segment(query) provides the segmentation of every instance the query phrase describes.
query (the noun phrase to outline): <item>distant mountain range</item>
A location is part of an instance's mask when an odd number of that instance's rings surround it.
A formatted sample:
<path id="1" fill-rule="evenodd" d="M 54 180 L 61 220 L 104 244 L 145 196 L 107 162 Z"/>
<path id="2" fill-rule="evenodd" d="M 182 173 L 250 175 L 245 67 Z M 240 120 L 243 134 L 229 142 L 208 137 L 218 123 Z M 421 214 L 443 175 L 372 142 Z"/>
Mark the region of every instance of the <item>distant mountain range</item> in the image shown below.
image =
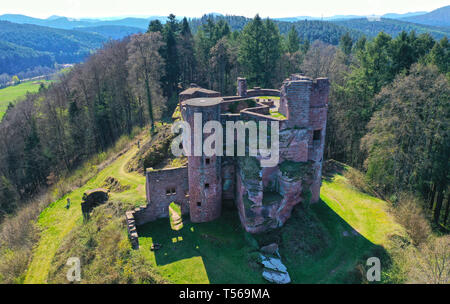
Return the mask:
<path id="1" fill-rule="evenodd" d="M 450 36 L 450 27 L 438 27 L 403 21 L 403 19 L 395 19 L 381 18 L 376 21 L 365 18 L 361 18 L 359 19 L 353 19 L 330 21 L 332 23 L 361 32 L 365 35 L 369 37 L 375 36 L 382 31 L 394 37 L 403 31 L 409 32 L 414 31 L 418 34 L 429 33 L 434 39 L 441 39 L 445 36 Z"/>
<path id="2" fill-rule="evenodd" d="M 58 16 L 54 16 L 44 19 L 35 18 L 22 15 L 8 14 L 0 16 L 0 74 L 5 73 L 12 74 L 39 66 L 51 66 L 55 63 L 76 63 L 81 61 L 94 50 L 110 39 L 120 39 L 132 34 L 146 31 L 151 20 L 160 20 L 163 24 L 168 18 L 163 16 L 135 17 L 121 18 L 117 17 L 89 19 L 90 18 L 76 19 Z M 369 18 L 353 15 L 339 15 L 325 18 L 303 17 L 281 18 L 275 19 L 281 34 L 286 34 L 293 25 L 302 39 L 311 41 L 318 40 L 335 45 L 339 43 L 340 36 L 348 32 L 354 40 L 364 35 L 370 38 L 376 36 L 381 30 L 393 36 L 397 36 L 402 31 L 414 31 L 419 34 L 428 33 L 437 39 L 450 35 L 450 6 L 446 6 L 428 13 L 422 12 L 415 12 L 403 14 L 385 14 L 383 18 Z M 199 18 L 189 18 L 191 28 L 194 33 L 211 17 L 215 22 L 221 19 L 226 21 L 232 30 L 240 30 L 252 19 L 247 17 L 226 15 L 212 13 Z"/>
<path id="3" fill-rule="evenodd" d="M 358 15 L 333 15 L 335 16 L 323 17 L 300 16 L 294 17 L 276 18 L 276 20 L 292 22 L 303 20 L 311 20 L 332 21 L 352 19 L 360 19 L 368 16 Z M 424 11 L 419 11 L 421 12 L 411 12 L 402 14 L 392 13 L 388 13 L 377 17 L 395 19 L 399 19 L 407 17 L 411 17 L 425 14 L 428 12 Z"/>
<path id="4" fill-rule="evenodd" d="M 276 18 L 276 20 L 293 22 L 301 20 L 311 20 L 334 21 L 340 21 L 354 19 L 360 19 L 369 17 L 369 19 L 376 19 L 376 17 L 387 19 L 394 19 L 409 22 L 426 25 L 441 27 L 450 27 L 450 5 L 443 7 L 439 8 L 430 12 L 421 11 L 417 12 L 412 12 L 401 14 L 393 13 L 389 13 L 379 16 L 372 16 L 350 15 L 337 15 L 329 17 L 322 17 L 300 16 L 296 17 Z"/>
<path id="5" fill-rule="evenodd" d="M 168 17 L 164 16 L 134 17 L 129 16 L 125 17 L 93 18 L 85 18 L 77 19 L 60 16 L 51 16 L 45 19 L 35 18 L 17 14 L 5 14 L 0 16 L 0 20 L 8 21 L 16 23 L 25 23 L 64 29 L 73 29 L 82 27 L 117 26 L 127 26 L 146 30 L 150 21 L 157 19 L 164 23 Z M 378 17 L 389 19 L 393 19 L 426 25 L 442 27 L 446 27 L 450 26 L 450 5 L 428 12 L 423 11 L 415 12 L 410 12 L 402 14 L 392 13 L 388 13 Z M 273 19 L 280 21 L 292 22 L 308 20 L 329 21 L 339 21 L 353 19 L 358 19 L 375 16 L 355 15 L 336 15 L 329 17 L 320 17 L 302 16 L 278 18 Z M 211 13 L 206 15 L 218 17 L 223 15 L 219 13 Z M 176 17 L 180 20 L 183 17 Z M 198 18 L 189 18 L 193 20 Z"/>
<path id="6" fill-rule="evenodd" d="M 450 27 L 450 5 L 440 8 L 428 13 L 420 15 L 405 17 L 407 18 L 402 18 L 402 20 L 426 25 L 446 27 Z"/>
<path id="7" fill-rule="evenodd" d="M 86 18 L 80 19 L 76 19 L 58 16 L 54 16 L 44 19 L 36 18 L 18 14 L 5 14 L 0 16 L 0 20 L 23 24 L 31 24 L 56 28 L 65 29 L 72 29 L 84 27 L 114 26 L 125 26 L 143 29 L 147 29 L 149 21 L 157 19 L 164 23 L 167 18 L 166 16 L 153 16 L 146 18 L 128 17 L 120 18 L 90 19 Z"/>

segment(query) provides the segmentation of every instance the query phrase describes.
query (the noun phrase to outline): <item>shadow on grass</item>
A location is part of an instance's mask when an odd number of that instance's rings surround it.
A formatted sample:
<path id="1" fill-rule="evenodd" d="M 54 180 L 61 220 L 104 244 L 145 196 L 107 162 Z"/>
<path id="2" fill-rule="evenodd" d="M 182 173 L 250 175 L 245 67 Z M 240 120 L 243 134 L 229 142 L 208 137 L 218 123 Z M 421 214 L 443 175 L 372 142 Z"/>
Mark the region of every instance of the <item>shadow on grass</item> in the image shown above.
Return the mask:
<path id="1" fill-rule="evenodd" d="M 260 269 L 252 268 L 248 261 L 248 253 L 253 251 L 246 243 L 236 210 L 226 208 L 219 219 L 206 223 L 193 223 L 188 220 L 188 216 L 183 218 L 183 228 L 177 231 L 171 229 L 169 219 L 161 219 L 138 227 L 138 231 L 141 250 L 150 250 L 151 243 L 158 243 L 162 245 L 160 249 L 154 252 L 156 266 L 169 266 L 175 262 L 185 260 L 182 265 L 173 265 L 173 271 L 184 271 L 187 278 L 189 279 L 191 267 L 196 267 L 188 259 L 200 256 L 207 275 L 207 280 L 211 283 L 263 283 Z"/>
<path id="2" fill-rule="evenodd" d="M 365 265 L 369 257 L 378 257 L 381 262 L 381 267 L 385 269 L 389 266 L 391 262 L 388 254 L 384 247 L 373 243 L 361 234 L 330 208 L 326 203 L 321 200 L 312 206 L 311 210 L 329 234 L 330 238 L 329 246 L 320 254 L 309 259 L 312 263 L 306 267 L 310 270 L 299 272 L 300 278 L 306 274 L 305 280 L 323 283 L 360 283 L 366 281 L 366 272 L 370 266 Z M 305 268 L 300 265 L 299 269 Z"/>
<path id="3" fill-rule="evenodd" d="M 283 262 L 287 267 L 293 283 L 360 283 L 365 280 L 367 268 L 366 263 L 367 258 L 374 256 L 380 258 L 383 267 L 389 263 L 388 255 L 383 247 L 372 243 L 359 233 L 322 201 L 307 208 L 298 205 L 294 210 L 291 217 L 284 226 L 270 232 L 254 235 L 261 247 L 275 241 L 280 245 L 280 252 Z M 160 249 L 154 252 L 156 266 L 168 266 L 173 263 L 194 257 L 201 257 L 209 283 L 265 283 L 261 276 L 262 270 L 249 261 L 249 253 L 255 251 L 245 242 L 244 231 L 240 224 L 236 210 L 227 208 L 219 219 L 208 223 L 192 223 L 185 219 L 183 229 L 176 231 L 171 229 L 169 219 L 162 219 L 137 227 L 140 238 L 141 250 L 150 250 L 151 243 L 158 243 L 162 245 Z M 184 261 L 183 267 L 173 265 L 173 271 L 182 271 L 189 282 L 191 266 L 188 261 Z"/>

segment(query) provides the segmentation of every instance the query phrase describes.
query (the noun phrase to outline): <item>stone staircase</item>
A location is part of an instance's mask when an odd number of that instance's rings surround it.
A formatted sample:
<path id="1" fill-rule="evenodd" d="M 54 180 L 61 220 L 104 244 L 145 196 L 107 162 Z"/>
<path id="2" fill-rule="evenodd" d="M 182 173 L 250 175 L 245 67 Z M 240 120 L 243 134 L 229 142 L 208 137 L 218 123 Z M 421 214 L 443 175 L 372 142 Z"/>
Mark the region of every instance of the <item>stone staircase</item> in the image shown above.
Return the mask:
<path id="1" fill-rule="evenodd" d="M 126 221 L 128 233 L 132 246 L 133 249 L 139 249 L 139 243 L 137 230 L 136 225 L 136 217 L 143 213 L 144 211 L 147 207 L 146 206 L 144 207 L 138 207 L 133 210 L 129 211 L 126 212 Z"/>

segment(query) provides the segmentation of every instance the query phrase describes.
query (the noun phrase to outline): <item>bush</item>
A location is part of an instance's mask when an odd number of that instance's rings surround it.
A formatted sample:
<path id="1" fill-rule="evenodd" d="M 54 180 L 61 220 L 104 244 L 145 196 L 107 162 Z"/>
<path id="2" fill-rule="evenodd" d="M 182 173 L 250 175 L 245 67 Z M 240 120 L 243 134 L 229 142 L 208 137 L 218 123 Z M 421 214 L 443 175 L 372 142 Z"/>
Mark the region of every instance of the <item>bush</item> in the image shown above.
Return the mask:
<path id="1" fill-rule="evenodd" d="M 65 239 L 59 249 L 52 262 L 52 267 L 49 274 L 49 282 L 54 283 L 68 283 L 66 277 L 67 268 L 66 263 L 69 257 L 80 257 L 82 268 L 81 283 L 98 283 L 102 284 L 109 283 L 115 284 L 120 283 L 164 283 L 166 282 L 145 259 L 140 251 L 132 250 L 125 225 L 124 216 L 124 211 L 133 207 L 128 204 L 124 204 L 120 202 L 109 202 L 106 204 L 95 208 L 90 220 L 86 223 L 74 229 L 70 233 Z"/>
<path id="2" fill-rule="evenodd" d="M 360 191 L 373 196 L 379 197 L 379 196 L 370 185 L 369 182 L 363 173 L 353 168 L 347 168 L 344 172 L 343 174 L 345 178 L 347 178 L 351 185 L 353 186 Z"/>
<path id="3" fill-rule="evenodd" d="M 51 197 L 44 195 L 34 201 L 28 205 L 19 210 L 15 216 L 6 218 L 0 227 L 0 283 L 20 283 L 23 279 L 26 271 L 33 246 L 38 238 L 39 232 L 35 224 L 35 222 L 42 209 L 48 204 Z"/>
<path id="4" fill-rule="evenodd" d="M 429 223 L 425 216 L 423 211 L 418 200 L 409 195 L 404 195 L 399 198 L 398 203 L 394 210 L 394 214 L 398 222 L 404 227 L 411 238 L 415 246 L 417 246 L 421 244 L 427 240 L 431 233 L 431 228 Z"/>
<path id="5" fill-rule="evenodd" d="M 171 131 L 171 124 L 165 124 L 163 125 L 158 125 L 151 139 L 146 142 L 142 144 L 140 151 L 131 159 L 127 166 L 129 171 L 136 171 L 144 173 L 146 168 L 154 168 L 160 164 L 165 160 L 172 156 L 170 145 L 171 145 L 172 140 L 175 136 Z"/>
<path id="6" fill-rule="evenodd" d="M 450 237 L 448 234 L 447 236 L 431 238 L 428 242 L 421 245 L 417 250 L 413 251 L 412 259 L 414 260 L 414 264 L 410 271 L 410 280 L 412 283 L 433 284 L 450 284 Z"/>

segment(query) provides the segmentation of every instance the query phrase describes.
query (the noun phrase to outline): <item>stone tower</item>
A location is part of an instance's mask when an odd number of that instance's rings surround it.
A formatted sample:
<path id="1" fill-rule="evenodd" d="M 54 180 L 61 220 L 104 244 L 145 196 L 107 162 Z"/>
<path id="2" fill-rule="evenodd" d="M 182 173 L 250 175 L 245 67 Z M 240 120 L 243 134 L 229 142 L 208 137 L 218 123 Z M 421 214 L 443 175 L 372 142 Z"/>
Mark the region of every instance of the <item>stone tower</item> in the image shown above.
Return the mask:
<path id="1" fill-rule="evenodd" d="M 286 79 L 283 83 L 280 94 L 280 103 L 279 112 L 286 116 L 288 120 L 287 127 L 292 128 L 306 129 L 308 132 L 308 145 L 307 158 L 312 164 L 314 171 L 314 175 L 311 186 L 312 197 L 310 201 L 314 202 L 319 200 L 322 169 L 322 165 L 326 127 L 329 87 L 329 83 L 328 78 L 322 78 L 312 79 L 299 74 L 293 74 L 290 78 Z"/>
<path id="2" fill-rule="evenodd" d="M 247 95 L 247 83 L 246 78 L 238 77 L 237 80 L 237 95 L 242 97 L 246 97 Z"/>
<path id="3" fill-rule="evenodd" d="M 213 120 L 220 121 L 220 103 L 223 98 L 193 98 L 185 101 L 187 122 L 191 125 L 191 156 L 188 156 L 189 199 L 190 217 L 192 222 L 207 222 L 215 219 L 219 217 L 221 213 L 222 194 L 221 167 L 221 157 L 217 156 L 206 156 L 201 150 L 201 156 L 194 156 L 195 148 L 199 149 L 198 145 L 199 143 L 195 141 L 195 137 L 202 133 L 201 145 L 205 139 L 210 134 L 203 134 L 203 127 L 206 122 Z M 195 117 L 199 118 L 197 114 L 201 114 L 202 121 L 195 122 Z M 197 130 L 195 127 L 195 123 L 197 123 Z M 198 129 L 201 125 L 201 130 Z"/>

